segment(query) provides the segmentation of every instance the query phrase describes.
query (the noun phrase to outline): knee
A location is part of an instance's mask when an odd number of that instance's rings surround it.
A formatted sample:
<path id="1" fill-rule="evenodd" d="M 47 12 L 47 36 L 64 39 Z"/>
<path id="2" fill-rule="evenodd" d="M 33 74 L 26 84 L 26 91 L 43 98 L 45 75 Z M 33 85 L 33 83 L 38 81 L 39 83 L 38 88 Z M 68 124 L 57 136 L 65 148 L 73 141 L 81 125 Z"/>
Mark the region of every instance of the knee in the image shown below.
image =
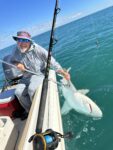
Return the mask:
<path id="1" fill-rule="evenodd" d="M 22 91 L 18 89 L 16 89 L 15 92 L 15 94 L 18 98 L 21 97 L 22 93 Z"/>
<path id="2" fill-rule="evenodd" d="M 17 87 L 15 90 L 15 94 L 17 97 L 21 97 L 22 94 L 25 88 L 26 87 Z"/>
<path id="3" fill-rule="evenodd" d="M 25 84 L 18 84 L 15 90 L 15 95 L 18 97 L 20 97 L 25 89 L 26 85 L 25 87 Z"/>
<path id="4" fill-rule="evenodd" d="M 33 98 L 31 97 L 33 97 L 36 90 L 36 89 L 31 86 L 29 86 L 28 91 L 28 93 L 31 99 Z"/>
<path id="5" fill-rule="evenodd" d="M 30 97 L 30 98 L 32 102 L 32 99 L 36 91 L 39 86 L 37 85 L 38 86 L 29 85 L 28 89 L 28 93 Z"/>

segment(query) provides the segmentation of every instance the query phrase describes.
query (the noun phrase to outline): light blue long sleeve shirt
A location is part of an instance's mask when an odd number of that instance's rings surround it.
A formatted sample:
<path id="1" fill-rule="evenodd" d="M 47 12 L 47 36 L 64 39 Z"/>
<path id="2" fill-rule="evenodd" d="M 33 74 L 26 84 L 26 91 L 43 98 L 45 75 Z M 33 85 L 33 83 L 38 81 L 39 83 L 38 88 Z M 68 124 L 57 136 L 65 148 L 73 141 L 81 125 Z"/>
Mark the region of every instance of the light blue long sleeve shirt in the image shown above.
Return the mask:
<path id="1" fill-rule="evenodd" d="M 44 73 L 47 61 L 48 53 L 44 48 L 35 43 L 33 43 L 30 48 L 30 49 L 25 52 L 26 53 L 21 53 L 21 52 L 18 47 L 16 47 L 13 53 L 13 55 L 12 60 L 11 58 L 12 63 L 20 63 L 24 64 L 25 68 L 40 75 Z M 51 67 L 55 70 L 57 70 L 62 69 L 62 68 L 58 62 L 52 57 L 51 58 Z M 31 74 L 27 72 L 25 72 L 24 75 L 26 77 L 30 76 Z"/>

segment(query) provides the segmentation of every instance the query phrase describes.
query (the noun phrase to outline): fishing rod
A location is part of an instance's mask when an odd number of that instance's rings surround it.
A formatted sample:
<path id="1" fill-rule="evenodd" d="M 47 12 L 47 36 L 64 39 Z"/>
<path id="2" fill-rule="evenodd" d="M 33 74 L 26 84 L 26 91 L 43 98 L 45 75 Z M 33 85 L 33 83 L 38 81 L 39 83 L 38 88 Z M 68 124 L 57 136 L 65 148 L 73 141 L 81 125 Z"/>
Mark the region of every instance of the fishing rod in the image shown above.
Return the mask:
<path id="1" fill-rule="evenodd" d="M 5 61 L 0 59 L 0 62 L 10 66 L 16 69 L 21 70 L 17 68 L 17 66 Z M 38 76 L 40 76 L 35 72 L 31 71 L 27 69 L 25 69 L 23 70 L 29 73 L 34 74 Z"/>
<path id="2" fill-rule="evenodd" d="M 48 55 L 47 64 L 45 72 L 45 77 L 43 81 L 42 90 L 40 103 L 39 110 L 38 121 L 37 119 L 36 133 L 40 133 L 42 132 L 43 122 L 44 115 L 45 109 L 46 100 L 47 96 L 48 82 L 49 71 L 50 69 L 51 56 L 53 45 L 55 40 L 54 39 L 54 34 L 56 19 L 56 17 L 60 9 L 58 7 L 58 0 L 56 0 L 56 2 L 55 6 L 53 19 L 51 32 L 49 46 Z"/>
<path id="3" fill-rule="evenodd" d="M 47 129 L 43 134 L 42 131 L 43 123 L 44 119 L 45 107 L 47 95 L 48 87 L 48 81 L 50 66 L 52 50 L 54 44 L 56 44 L 56 38 L 55 40 L 54 35 L 56 20 L 57 14 L 59 13 L 60 9 L 59 7 L 58 9 L 58 0 L 56 0 L 54 11 L 52 26 L 50 37 L 49 48 L 48 53 L 47 64 L 45 72 L 45 76 L 43 82 L 41 95 L 39 108 L 39 112 L 36 126 L 36 130 L 35 131 L 36 133 L 30 137 L 29 142 L 33 141 L 33 149 L 36 150 L 53 150 L 57 148 L 58 146 L 58 144 L 61 140 L 61 138 L 71 138 L 71 132 L 67 133 L 68 134 L 62 135 L 62 134 L 52 130 L 53 129 Z"/>

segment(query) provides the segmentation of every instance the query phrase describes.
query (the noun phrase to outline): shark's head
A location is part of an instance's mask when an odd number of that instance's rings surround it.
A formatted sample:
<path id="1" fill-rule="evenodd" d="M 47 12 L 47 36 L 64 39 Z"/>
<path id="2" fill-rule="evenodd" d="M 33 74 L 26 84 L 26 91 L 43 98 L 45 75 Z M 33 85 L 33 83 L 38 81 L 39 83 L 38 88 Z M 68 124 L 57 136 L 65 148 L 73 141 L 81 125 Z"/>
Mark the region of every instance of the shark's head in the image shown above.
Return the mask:
<path id="1" fill-rule="evenodd" d="M 68 81 L 63 77 L 61 80 L 61 82 L 63 85 L 67 85 L 68 83 Z"/>

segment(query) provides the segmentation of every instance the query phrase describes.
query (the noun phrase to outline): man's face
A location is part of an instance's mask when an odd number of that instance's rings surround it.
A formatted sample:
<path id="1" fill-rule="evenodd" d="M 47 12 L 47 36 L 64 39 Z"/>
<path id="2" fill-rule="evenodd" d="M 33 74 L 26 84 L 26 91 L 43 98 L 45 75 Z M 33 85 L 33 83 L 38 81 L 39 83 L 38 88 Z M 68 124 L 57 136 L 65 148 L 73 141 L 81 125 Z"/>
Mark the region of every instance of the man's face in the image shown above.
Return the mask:
<path id="1" fill-rule="evenodd" d="M 21 52 L 24 53 L 25 52 L 30 48 L 31 44 L 30 40 L 26 39 L 18 39 L 17 42 L 17 44 Z"/>

